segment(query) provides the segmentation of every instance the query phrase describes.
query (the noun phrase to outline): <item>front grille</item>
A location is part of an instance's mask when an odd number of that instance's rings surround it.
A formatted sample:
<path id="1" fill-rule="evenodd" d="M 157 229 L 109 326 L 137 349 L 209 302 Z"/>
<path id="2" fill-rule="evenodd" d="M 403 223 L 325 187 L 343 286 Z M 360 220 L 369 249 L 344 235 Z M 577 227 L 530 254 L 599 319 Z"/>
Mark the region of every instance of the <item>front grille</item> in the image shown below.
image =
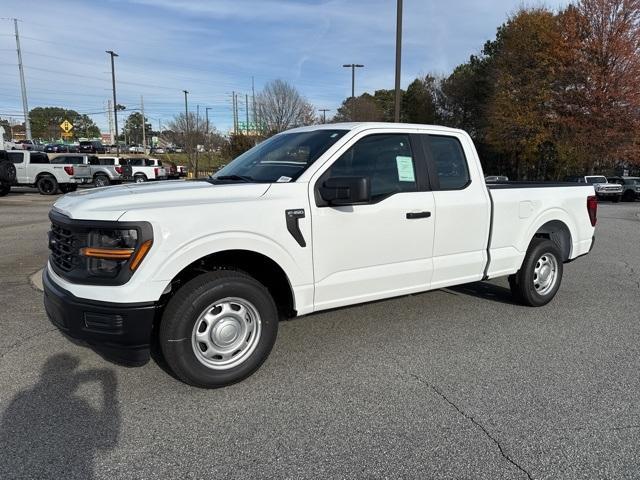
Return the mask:
<path id="1" fill-rule="evenodd" d="M 78 242 L 72 231 L 56 223 L 52 223 L 49 235 L 49 248 L 51 252 L 50 258 L 56 267 L 65 272 L 69 272 L 77 265 L 79 260 L 78 255 Z"/>

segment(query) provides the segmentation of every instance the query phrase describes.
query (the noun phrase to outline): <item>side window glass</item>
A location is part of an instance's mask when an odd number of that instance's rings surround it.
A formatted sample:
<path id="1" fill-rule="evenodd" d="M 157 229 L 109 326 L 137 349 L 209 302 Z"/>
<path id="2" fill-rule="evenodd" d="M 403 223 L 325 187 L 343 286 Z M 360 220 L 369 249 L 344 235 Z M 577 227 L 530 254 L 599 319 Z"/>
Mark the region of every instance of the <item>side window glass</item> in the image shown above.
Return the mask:
<path id="1" fill-rule="evenodd" d="M 89 164 L 94 166 L 99 165 L 100 165 L 100 162 L 98 157 L 92 156 L 93 157 L 89 157 Z"/>
<path id="2" fill-rule="evenodd" d="M 334 162 L 324 177 L 357 176 L 370 178 L 372 201 L 376 201 L 396 193 L 405 192 L 412 192 L 417 190 L 414 160 L 410 145 L 409 136 L 405 134 L 379 134 L 368 136 L 360 140 Z"/>
<path id="3" fill-rule="evenodd" d="M 24 158 L 22 153 L 14 152 L 7 152 L 8 157 L 11 162 L 15 164 L 19 164 L 24 162 Z"/>
<path id="4" fill-rule="evenodd" d="M 440 190 L 450 190 L 461 189 L 469 184 L 470 178 L 466 159 L 461 144 L 457 138 L 449 136 L 445 136 L 429 135 L 429 142 L 432 156 L 435 166 L 440 186 Z"/>
<path id="5" fill-rule="evenodd" d="M 35 164 L 48 164 L 50 163 L 48 158 L 45 154 L 35 153 L 31 153 L 31 159 L 30 163 Z"/>

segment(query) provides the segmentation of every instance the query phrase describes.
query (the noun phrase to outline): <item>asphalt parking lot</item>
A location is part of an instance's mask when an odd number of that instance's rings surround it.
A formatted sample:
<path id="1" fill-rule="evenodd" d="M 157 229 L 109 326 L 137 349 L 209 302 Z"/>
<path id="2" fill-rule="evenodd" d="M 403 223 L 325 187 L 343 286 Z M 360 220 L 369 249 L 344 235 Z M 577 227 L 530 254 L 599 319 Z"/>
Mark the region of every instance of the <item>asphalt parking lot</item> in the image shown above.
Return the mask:
<path id="1" fill-rule="evenodd" d="M 70 343 L 46 320 L 41 293 L 30 284 L 29 277 L 46 263 L 47 212 L 54 199 L 23 191 L 0 199 L 0 478 L 453 478 L 482 479 L 639 478 L 640 469 L 640 203 L 600 204 L 595 248 L 590 255 L 565 266 L 564 282 L 554 302 L 538 310 L 512 304 L 503 279 L 330 311 L 281 323 L 278 341 L 268 361 L 255 375 L 237 385 L 212 391 L 191 388 L 170 377 L 154 360 L 141 368 L 127 368 L 109 363 L 87 348 Z"/>

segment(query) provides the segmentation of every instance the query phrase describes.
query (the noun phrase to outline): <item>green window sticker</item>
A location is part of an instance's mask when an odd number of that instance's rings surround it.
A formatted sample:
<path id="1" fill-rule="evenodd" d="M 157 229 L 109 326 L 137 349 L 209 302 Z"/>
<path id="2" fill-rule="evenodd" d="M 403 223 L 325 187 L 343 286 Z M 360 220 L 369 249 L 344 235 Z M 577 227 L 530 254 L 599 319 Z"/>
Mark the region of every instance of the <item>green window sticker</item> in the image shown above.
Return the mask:
<path id="1" fill-rule="evenodd" d="M 401 182 L 415 182 L 415 178 L 413 166 L 412 157 L 408 156 L 396 156 L 396 160 L 398 175 L 398 180 Z"/>

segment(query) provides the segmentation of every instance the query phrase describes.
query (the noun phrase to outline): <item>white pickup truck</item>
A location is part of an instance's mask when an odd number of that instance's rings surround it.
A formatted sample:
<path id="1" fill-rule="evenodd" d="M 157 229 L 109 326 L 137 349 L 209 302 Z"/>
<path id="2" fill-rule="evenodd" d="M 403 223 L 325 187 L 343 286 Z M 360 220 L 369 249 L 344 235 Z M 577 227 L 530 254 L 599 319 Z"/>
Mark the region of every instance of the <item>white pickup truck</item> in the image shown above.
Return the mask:
<path id="1" fill-rule="evenodd" d="M 564 264 L 590 252 L 593 243 L 597 204 L 592 185 L 513 183 L 486 185 L 478 156 L 469 136 L 461 130 L 421 125 L 357 123 L 305 127 L 278 134 L 240 156 L 206 181 L 128 185 L 67 195 L 58 200 L 51 209 L 50 258 L 43 275 L 46 311 L 53 323 L 71 336 L 86 341 L 107 356 L 132 362 L 146 362 L 152 338 L 157 340 L 168 365 L 183 382 L 202 387 L 220 387 L 246 378 L 265 361 L 275 341 L 280 318 L 509 275 L 514 298 L 524 305 L 541 306 L 552 300 L 560 286 Z"/>
<path id="2" fill-rule="evenodd" d="M 37 188 L 42 195 L 52 195 L 59 192 L 66 193 L 76 190 L 79 183 L 86 183 L 91 181 L 91 173 L 88 165 L 51 164 L 46 153 L 27 150 L 13 150 L 6 152 L 6 156 L 15 168 L 15 180 L 11 185 L 7 184 L 0 185 L 0 196 L 8 194 L 12 186 L 29 186 Z"/>
<path id="3" fill-rule="evenodd" d="M 154 180 L 163 180 L 167 179 L 167 172 L 160 160 L 156 159 L 141 157 L 100 157 L 101 162 L 105 165 L 118 165 L 122 167 L 122 179 L 125 181 L 132 181 L 136 183 L 142 183 Z"/>

